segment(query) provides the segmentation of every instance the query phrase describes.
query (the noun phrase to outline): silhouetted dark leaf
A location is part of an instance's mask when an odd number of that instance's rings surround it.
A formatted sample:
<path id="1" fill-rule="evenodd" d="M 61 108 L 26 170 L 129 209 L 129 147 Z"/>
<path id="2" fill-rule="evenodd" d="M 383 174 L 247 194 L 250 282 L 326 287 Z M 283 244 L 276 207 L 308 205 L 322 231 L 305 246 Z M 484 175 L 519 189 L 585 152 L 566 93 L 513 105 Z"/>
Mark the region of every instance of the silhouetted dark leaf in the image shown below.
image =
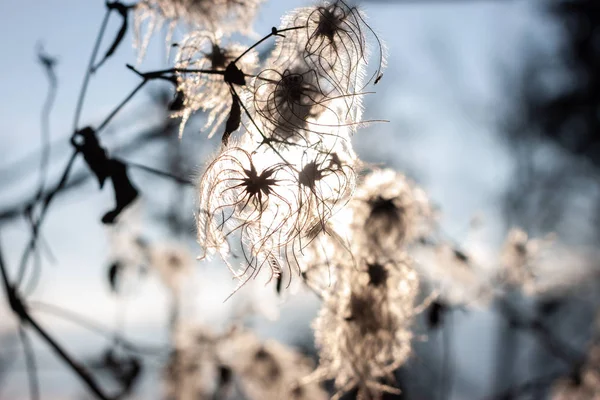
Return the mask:
<path id="1" fill-rule="evenodd" d="M 113 185 L 116 203 L 115 208 L 104 215 L 101 221 L 106 224 L 112 224 L 121 212 L 135 200 L 138 196 L 138 190 L 133 186 L 127 173 L 127 168 L 125 164 L 117 160 L 113 159 L 109 161 L 110 167 L 110 175 Z"/>
<path id="2" fill-rule="evenodd" d="M 122 266 L 120 262 L 116 261 L 109 267 L 108 274 L 108 278 L 110 286 L 112 292 L 117 292 L 117 280 L 120 273 L 122 269 Z"/>
<path id="3" fill-rule="evenodd" d="M 93 67 L 92 70 L 94 72 L 110 57 L 112 56 L 124 38 L 127 31 L 128 25 L 128 11 L 130 7 L 123 4 L 117 1 L 113 2 L 107 4 L 107 8 L 111 10 L 115 10 L 121 15 L 122 19 L 122 23 L 120 28 L 113 42 L 100 62 Z"/>
<path id="4" fill-rule="evenodd" d="M 466 253 L 458 249 L 454 249 L 453 251 L 456 258 L 460 261 L 464 263 L 468 263 L 469 262 L 469 258 Z"/>
<path id="5" fill-rule="evenodd" d="M 427 314 L 427 321 L 429 329 L 435 329 L 442 325 L 445 313 L 449 310 L 448 306 L 441 302 L 434 301 L 429 308 Z"/>
<path id="6" fill-rule="evenodd" d="M 185 96 L 183 92 L 181 91 L 176 91 L 174 99 L 169 103 L 168 109 L 171 111 L 179 111 L 183 109 L 184 107 Z"/>
<path id="7" fill-rule="evenodd" d="M 56 58 L 50 56 L 46 53 L 44 51 L 43 47 L 39 44 L 38 50 L 37 57 L 38 55 L 38 60 L 42 65 L 46 71 L 50 76 L 54 76 L 54 68 L 58 62 Z"/>
<path id="8" fill-rule="evenodd" d="M 549 315 L 553 314 L 559 309 L 562 304 L 562 303 L 561 299 L 543 299 L 538 305 L 539 312 L 544 315 Z"/>
<path id="9" fill-rule="evenodd" d="M 225 147 L 228 143 L 229 137 L 232 133 L 238 129 L 241 123 L 241 109 L 238 98 L 237 96 L 232 96 L 232 105 L 230 111 L 229 116 L 226 122 L 225 131 L 222 138 L 222 142 Z"/>
<path id="10" fill-rule="evenodd" d="M 224 386 L 228 384 L 231 380 L 233 374 L 232 369 L 225 365 L 220 365 L 219 368 L 219 386 Z"/>
<path id="11" fill-rule="evenodd" d="M 121 385 L 121 395 L 125 395 L 131 392 L 138 379 L 141 375 L 142 369 L 142 364 L 137 356 L 126 354 L 120 354 L 113 348 L 108 348 L 103 353 L 100 358 L 90 363 L 91 367 L 103 371 L 107 373 Z"/>
<path id="12" fill-rule="evenodd" d="M 280 273 L 277 277 L 276 282 L 276 291 L 279 295 L 281 292 L 282 286 L 282 282 L 283 278 L 281 274 Z"/>
<path id="13" fill-rule="evenodd" d="M 230 62 L 225 71 L 224 78 L 225 82 L 242 86 L 246 84 L 245 77 L 244 73 L 238 68 L 234 62 Z"/>
<path id="14" fill-rule="evenodd" d="M 72 145 L 80 152 L 81 152 L 88 166 L 97 177 L 101 189 L 102 188 L 106 179 L 110 176 L 110 168 L 108 164 L 109 159 L 108 159 L 106 151 L 100 144 L 97 138 L 96 133 L 92 127 L 85 127 L 74 134 L 71 140 Z"/>

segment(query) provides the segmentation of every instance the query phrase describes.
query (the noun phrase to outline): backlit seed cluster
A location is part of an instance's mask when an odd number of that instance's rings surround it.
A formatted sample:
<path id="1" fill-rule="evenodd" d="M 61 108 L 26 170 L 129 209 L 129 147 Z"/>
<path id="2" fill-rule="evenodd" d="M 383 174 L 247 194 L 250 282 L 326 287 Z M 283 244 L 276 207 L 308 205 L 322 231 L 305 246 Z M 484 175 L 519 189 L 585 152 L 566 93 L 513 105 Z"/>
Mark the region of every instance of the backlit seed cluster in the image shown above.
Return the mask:
<path id="1" fill-rule="evenodd" d="M 210 67 L 229 70 L 221 82 L 210 78 L 190 79 L 193 73 L 179 72 L 180 86 L 190 99 L 183 114 L 200 109 L 209 111 L 209 122 L 224 120 L 223 110 L 234 102 L 243 112 L 241 135 L 225 141 L 222 149 L 209 164 L 199 182 L 197 221 L 199 242 L 207 255 L 220 254 L 243 284 L 264 267 L 270 268 L 274 278 L 286 270 L 300 271 L 299 257 L 315 238 L 326 229 L 329 220 L 344 207 L 353 195 L 361 164 L 349 142 L 360 123 L 362 88 L 375 79 L 365 80 L 370 43 L 381 54 L 382 48 L 358 9 L 338 1 L 296 10 L 284 17 L 281 26 L 272 30 L 276 45 L 262 67 L 257 68 L 254 52 L 246 52 L 239 56 L 240 50 L 218 45 L 219 52 L 215 52 L 215 43 L 206 39 L 206 51 L 192 51 L 185 43 L 179 51 L 178 60 L 204 59 L 199 63 L 182 62 L 181 68 Z M 227 74 L 235 70 L 239 80 L 234 83 Z M 236 265 L 231 261 L 230 254 L 238 255 Z M 214 54 L 219 54 L 220 65 L 215 65 Z M 376 71 L 382 70 L 381 59 L 377 64 Z M 216 95 L 204 94 L 211 89 Z M 326 61 L 335 52 L 335 59 Z M 232 54 L 231 58 L 222 55 Z"/>
<path id="2" fill-rule="evenodd" d="M 256 348 L 253 358 L 239 360 L 229 366 L 248 378 L 244 391 L 251 397 L 261 392 L 262 398 L 304 398 L 309 382 L 333 379 L 337 396 L 357 387 L 360 398 L 378 398 L 385 392 L 399 393 L 392 373 L 410 357 L 411 325 L 419 282 L 406 249 L 430 228 L 431 212 L 426 196 L 403 176 L 389 170 L 368 170 L 355 153 L 350 140 L 364 122 L 362 118 L 362 98 L 368 85 L 379 82 L 386 61 L 383 46 L 358 9 L 340 0 L 294 10 L 264 40 L 272 40 L 275 46 L 260 65 L 257 50 L 230 43 L 225 35 L 204 28 L 188 34 L 178 45 L 175 74 L 179 91 L 183 96 L 183 108 L 175 113 L 185 121 L 197 110 L 208 114 L 205 127 L 210 137 L 225 123 L 221 149 L 208 163 L 198 181 L 196 223 L 203 258 L 216 255 L 223 259 L 241 286 L 266 269 L 273 280 L 288 286 L 299 279 L 323 299 L 322 309 L 313 325 L 320 358 L 318 367 L 313 372 L 290 353 L 273 345 L 250 343 L 245 335 L 229 343 L 232 349 L 242 343 L 245 350 Z M 287 359 L 297 373 L 282 367 L 276 357 Z M 322 396 L 316 387 L 310 398 Z M 275 376 L 286 385 L 272 384 Z"/>

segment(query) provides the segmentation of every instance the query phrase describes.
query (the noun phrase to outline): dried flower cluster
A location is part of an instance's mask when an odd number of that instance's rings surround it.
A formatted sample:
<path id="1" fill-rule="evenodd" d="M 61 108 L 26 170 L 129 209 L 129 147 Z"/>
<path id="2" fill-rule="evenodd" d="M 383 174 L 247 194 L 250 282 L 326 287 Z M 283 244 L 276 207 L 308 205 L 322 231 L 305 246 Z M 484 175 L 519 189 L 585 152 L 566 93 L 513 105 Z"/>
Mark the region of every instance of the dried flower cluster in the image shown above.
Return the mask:
<path id="1" fill-rule="evenodd" d="M 419 287 L 419 280 L 408 251 L 420 231 L 430 225 L 432 216 L 427 198 L 403 176 L 390 170 L 374 170 L 364 176 L 348 206 L 337 216 L 330 221 L 327 227 L 313 242 L 304 255 L 302 264 L 306 283 L 323 298 L 323 306 L 313 325 L 321 360 L 314 377 L 334 379 L 338 397 L 356 386 L 361 399 L 378 399 L 383 392 L 398 393 L 393 372 L 407 360 L 411 352 L 411 325 L 415 311 L 415 302 Z"/>
<path id="2" fill-rule="evenodd" d="M 137 26 L 148 25 L 142 49 L 156 26 L 169 22 L 169 33 L 179 22 L 191 29 L 177 45 L 174 72 L 181 103 L 172 116 L 181 118 L 180 137 L 190 116 L 199 111 L 206 113 L 205 129 L 210 138 L 224 125 L 221 149 L 207 165 L 198 183 L 197 231 L 204 258 L 218 254 L 239 282 L 238 288 L 264 271 L 279 287 L 293 283 L 295 274 L 322 299 L 322 308 L 313 325 L 320 358 L 317 370 L 307 367 L 298 355 L 275 344 L 261 343 L 249 333 L 239 333 L 225 338 L 202 334 L 191 350 L 177 353 L 173 361 L 180 374 L 198 376 L 180 384 L 191 392 L 171 396 L 181 398 L 215 395 L 225 398 L 231 395 L 233 373 L 245 395 L 251 398 L 319 398 L 325 396 L 317 386 L 309 390 L 305 383 L 332 378 L 338 397 L 355 387 L 361 399 L 377 399 L 385 392 L 398 393 L 393 372 L 409 358 L 413 334 L 411 328 L 421 278 L 428 283 L 441 307 L 486 303 L 499 293 L 491 283 L 536 292 L 543 240 L 532 240 L 520 229 L 511 230 L 496 263 L 487 270 L 480 268 L 487 260 L 447 242 L 436 225 L 435 212 L 424 192 L 406 177 L 392 170 L 367 170 L 352 148 L 351 137 L 362 124 L 362 100 L 366 86 L 380 81 L 385 63 L 385 49 L 359 10 L 340 0 L 336 0 L 294 10 L 283 18 L 280 26 L 250 48 L 231 41 L 228 35 L 234 31 L 247 33 L 260 0 L 240 1 L 145 0 L 137 5 Z M 177 292 L 181 281 L 164 251 L 149 252 L 168 286 Z M 272 36 L 276 44 L 261 64 L 255 47 Z M 376 66 L 368 71 L 373 49 Z M 211 367 L 200 366 L 208 357 Z"/>
<path id="3" fill-rule="evenodd" d="M 351 136 L 362 122 L 362 91 L 366 84 L 380 79 L 384 61 L 382 47 L 360 11 L 340 1 L 293 10 L 271 34 L 277 36 L 274 50 L 261 71 L 254 75 L 245 59 L 256 61 L 252 52 L 226 51 L 205 36 L 189 36 L 179 51 L 179 88 L 187 96 L 183 117 L 199 109 L 209 111 L 209 123 L 224 121 L 224 111 L 231 106 L 227 126 L 232 120 L 236 106 L 244 110 L 244 131 L 240 138 L 229 140 L 230 130 L 226 127 L 223 147 L 207 167 L 199 182 L 198 239 L 206 255 L 219 254 L 242 285 L 264 268 L 269 269 L 273 278 L 289 273 L 288 285 L 295 273 L 302 272 L 307 284 L 323 298 L 323 308 L 314 325 L 320 356 L 319 368 L 307 379 L 334 379 L 338 395 L 358 386 L 360 398 L 377 398 L 384 392 L 398 392 L 392 374 L 410 355 L 411 328 L 418 285 L 417 275 L 406 252 L 408 245 L 427 230 L 432 216 L 425 194 L 400 175 L 388 170 L 370 172 L 355 194 L 357 175 L 363 168 L 350 143 Z M 211 76 L 196 78 L 191 69 L 227 69 L 223 81 Z M 374 42 L 379 58 L 373 75 L 367 79 L 367 57 Z M 281 398 L 280 389 L 271 383 L 272 396 Z M 256 359 L 248 370 L 260 374 Z M 279 374 L 271 366 L 265 377 Z"/>
<path id="4" fill-rule="evenodd" d="M 241 44 L 231 43 L 223 46 L 223 36 L 207 31 L 195 31 L 185 37 L 179 45 L 179 49 L 175 61 L 175 68 L 182 71 L 192 71 L 178 73 L 178 85 L 177 90 L 183 95 L 183 103 L 182 110 L 175 112 L 173 116 L 182 118 L 180 129 L 180 136 L 182 135 L 185 125 L 191 114 L 199 110 L 208 111 L 207 120 L 204 127 L 210 129 L 208 136 L 212 137 L 216 131 L 225 120 L 232 105 L 230 90 L 222 75 L 194 72 L 193 71 L 225 71 L 226 67 L 246 50 Z M 238 61 L 239 68 L 247 73 L 254 73 L 258 59 L 256 51 L 251 51 Z"/>
<path id="5" fill-rule="evenodd" d="M 357 386 L 360 398 L 369 399 L 378 398 L 382 392 L 399 393 L 395 386 L 394 371 L 405 362 L 410 354 L 412 335 L 410 325 L 414 313 L 413 306 L 418 287 L 417 275 L 408 263 L 398 262 L 382 263 L 364 261 L 355 269 L 350 266 L 343 267 L 343 275 L 338 277 L 338 281 L 323 294 L 324 300 L 323 307 L 314 324 L 316 340 L 320 350 L 320 365 L 315 375 L 334 379 L 339 395 Z"/>
<path id="6" fill-rule="evenodd" d="M 350 137 L 360 123 L 362 89 L 367 65 L 368 39 L 366 32 L 372 33 L 359 10 L 340 1 L 317 6 L 298 9 L 283 19 L 282 26 L 271 33 L 277 37 L 275 47 L 262 70 L 256 75 L 248 74 L 245 58 L 256 64 L 253 52 L 245 52 L 227 64 L 223 80 L 217 83 L 210 78 L 193 80 L 180 76 L 184 93 L 209 90 L 220 94 L 195 96 L 187 104 L 185 114 L 201 108 L 222 116 L 222 109 L 231 105 L 227 126 L 234 118 L 234 108 L 244 109 L 244 132 L 239 139 L 228 141 L 231 131 L 226 128 L 223 147 L 206 169 L 199 183 L 198 239 L 206 254 L 216 253 L 222 256 L 243 284 L 264 267 L 270 268 L 274 277 L 289 269 L 300 269 L 297 258 L 318 234 L 326 229 L 327 223 L 350 199 L 354 191 L 357 171 L 361 165 L 350 143 Z M 206 58 L 205 53 L 189 55 L 189 47 L 184 45 L 177 59 Z M 230 264 L 228 255 L 240 254 L 243 261 L 240 269 Z M 228 93 L 230 102 L 223 98 Z M 326 59 L 336 53 L 335 59 Z"/>
<path id="7" fill-rule="evenodd" d="M 351 137 L 362 124 L 362 99 L 366 85 L 380 81 L 386 58 L 383 46 L 358 9 L 339 0 L 297 9 L 283 18 L 282 23 L 258 44 L 274 35 L 275 47 L 261 66 L 254 47 L 244 48 L 225 37 L 231 30 L 215 29 L 211 22 L 236 21 L 243 14 L 251 19 L 257 2 L 217 2 L 211 8 L 206 1 L 145 1 L 138 5 L 138 25 L 149 19 L 149 33 L 158 21 L 185 22 L 194 28 L 178 45 L 174 71 L 177 79 L 177 90 L 183 100 L 173 116 L 182 117 L 181 134 L 189 117 L 199 110 L 207 113 L 206 129 L 210 138 L 224 123 L 223 146 L 207 166 L 198 184 L 197 230 L 204 257 L 219 254 L 242 285 L 265 269 L 280 282 L 287 273 L 289 286 L 294 275 L 302 273 L 304 282 L 323 298 L 323 308 L 313 326 L 320 353 L 320 365 L 314 373 L 298 355 L 276 344 L 260 342 L 250 334 L 236 334 L 226 339 L 200 334 L 202 352 L 195 367 L 208 356 L 216 366 L 228 358 L 229 375 L 236 374 L 245 395 L 251 398 L 322 398 L 325 393 L 307 383 L 334 378 L 338 396 L 357 386 L 361 398 L 377 398 L 384 392 L 397 392 L 392 373 L 410 356 L 411 324 L 419 282 L 407 252 L 409 245 L 430 229 L 432 215 L 426 195 L 401 175 L 389 170 L 375 170 L 367 174 L 355 194 L 356 186 L 364 167 L 352 148 Z M 206 387 L 201 376 L 183 387 L 191 386 L 190 397 L 227 389 Z M 172 369 L 195 371 L 185 360 L 195 351 L 177 352 Z M 373 49 L 376 53 L 375 68 L 368 73 L 368 61 Z M 227 348 L 231 355 L 221 354 L 219 348 Z M 247 32 L 246 28 L 238 24 L 236 31 Z M 239 129 L 238 137 L 229 137 Z"/>
<path id="8" fill-rule="evenodd" d="M 313 370 L 312 361 L 294 349 L 273 341 L 262 341 L 249 331 L 235 328 L 224 334 L 218 335 L 203 328 L 179 330 L 176 340 L 176 347 L 165 370 L 164 376 L 165 398 L 170 399 L 234 399 L 241 398 L 274 400 L 278 399 L 311 400 L 327 399 L 327 394 L 317 383 L 304 382 L 304 377 Z"/>

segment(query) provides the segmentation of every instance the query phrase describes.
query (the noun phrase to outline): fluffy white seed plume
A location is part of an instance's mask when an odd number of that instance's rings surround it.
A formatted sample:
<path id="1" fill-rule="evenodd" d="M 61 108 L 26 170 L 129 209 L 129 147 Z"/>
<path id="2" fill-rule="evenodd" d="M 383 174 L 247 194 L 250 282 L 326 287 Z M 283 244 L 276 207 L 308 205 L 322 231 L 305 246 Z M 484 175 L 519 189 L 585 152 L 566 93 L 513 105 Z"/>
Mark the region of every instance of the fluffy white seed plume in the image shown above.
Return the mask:
<path id="1" fill-rule="evenodd" d="M 143 56 L 153 33 L 165 24 L 169 25 L 169 32 L 165 40 L 169 41 L 175 26 L 187 26 L 194 30 L 204 30 L 215 32 L 252 34 L 251 26 L 259 6 L 264 0 L 142 0 L 135 7 L 135 20 L 136 46 L 140 52 L 140 59 Z"/>
<path id="2" fill-rule="evenodd" d="M 266 63 L 269 67 L 258 75 L 253 84 L 254 109 L 267 137 L 287 143 L 313 145 L 326 135 L 349 140 L 349 136 L 361 123 L 363 78 L 368 56 L 369 38 L 373 38 L 379 50 L 379 58 L 374 76 L 379 76 L 384 63 L 383 49 L 377 37 L 364 21 L 364 16 L 354 7 L 350 7 L 342 0 L 317 6 L 298 9 L 283 18 L 279 36 L 271 56 Z M 315 132 L 322 136 L 316 140 L 310 136 Z"/>
<path id="3" fill-rule="evenodd" d="M 431 233 L 434 225 L 434 213 L 425 192 L 401 174 L 389 169 L 371 171 L 359 185 L 351 203 L 353 242 L 353 246 L 362 247 L 370 252 L 377 252 L 388 257 L 393 257 L 397 252 L 401 256 L 407 245 L 422 237 Z"/>
<path id="4" fill-rule="evenodd" d="M 289 62 L 279 67 L 272 61 L 266 64 L 275 66 L 262 71 L 254 81 L 253 106 L 265 135 L 279 143 L 308 146 L 321 140 L 321 136 L 332 136 L 347 140 L 347 130 L 342 128 L 354 124 L 343 97 L 325 87 L 319 79 L 316 71 L 301 63 Z"/>
<path id="5" fill-rule="evenodd" d="M 554 233 L 540 238 L 530 238 L 522 229 L 515 228 L 509 232 L 500 255 L 499 276 L 499 281 L 512 287 L 519 287 L 526 295 L 543 296 L 565 296 L 572 292 L 579 290 L 595 282 L 600 274 L 600 269 L 597 262 L 598 256 L 598 250 L 573 246 L 565 246 Z"/>
<path id="6" fill-rule="evenodd" d="M 203 128 L 209 130 L 208 137 L 212 137 L 219 127 L 227 119 L 232 103 L 232 95 L 229 85 L 225 82 L 222 74 L 203 73 L 198 71 L 225 71 L 228 65 L 244 52 L 246 48 L 238 44 L 222 44 L 220 37 L 207 31 L 196 31 L 184 38 L 179 47 L 175 61 L 175 68 L 178 69 L 177 76 L 178 85 L 177 90 L 184 95 L 183 109 L 172 116 L 182 118 L 179 134 L 181 138 L 186 123 L 190 116 L 195 112 L 199 110 L 207 112 L 207 120 Z M 236 62 L 236 66 L 245 73 L 252 74 L 258 65 L 258 57 L 256 51 L 250 51 Z"/>
<path id="7" fill-rule="evenodd" d="M 290 44 L 286 47 L 300 50 L 306 63 L 317 71 L 321 77 L 343 94 L 355 94 L 361 92 L 365 84 L 379 78 L 385 65 L 385 50 L 377 36 L 366 22 L 365 17 L 361 11 L 341 0 L 325 2 L 317 6 L 297 9 L 285 17 L 282 22 L 283 28 L 296 27 L 303 27 L 290 33 Z M 375 62 L 375 73 L 365 82 L 365 73 L 371 47 L 376 49 L 377 55 Z"/>
<path id="8" fill-rule="evenodd" d="M 238 271 L 228 263 L 234 274 L 240 278 L 247 279 L 255 275 L 262 266 L 266 265 L 272 269 L 273 275 L 277 275 L 280 271 L 278 261 L 280 249 L 288 244 L 297 233 L 294 229 L 299 211 L 294 186 L 293 173 L 287 165 L 273 161 L 275 156 L 263 152 L 259 155 L 238 147 L 231 147 L 224 150 L 210 163 L 200 181 L 197 221 L 198 227 L 198 239 L 206 255 L 217 252 L 226 262 L 231 251 L 240 251 L 239 257 L 243 263 L 242 270 Z"/>
<path id="9" fill-rule="evenodd" d="M 297 229 L 305 232 L 314 237 L 316 233 L 323 231 L 328 220 L 348 202 L 355 189 L 356 176 L 354 166 L 355 160 L 349 161 L 341 159 L 337 152 L 323 153 L 309 149 L 302 153 L 297 174 L 298 200 L 302 212 L 302 216 L 297 225 Z"/>
<path id="10" fill-rule="evenodd" d="M 197 217 L 199 242 L 207 254 L 218 252 L 225 261 L 231 253 L 238 254 L 242 267 L 240 271 L 229 264 L 236 276 L 244 281 L 255 275 L 264 266 L 270 268 L 274 277 L 284 269 L 297 268 L 296 256 L 324 229 L 327 222 L 349 199 L 354 189 L 355 174 L 352 166 L 338 157 L 336 153 L 326 154 L 310 149 L 300 150 L 296 148 L 275 152 L 265 145 L 253 152 L 234 146 L 223 150 L 208 167 L 199 184 L 199 208 Z M 296 162 L 282 161 L 289 159 Z"/>
<path id="11" fill-rule="evenodd" d="M 344 273 L 324 296 L 324 303 L 319 315 L 313 324 L 316 342 L 320 352 L 320 361 L 315 376 L 334 379 L 339 396 L 354 387 L 358 387 L 359 398 L 368 399 L 379 398 L 382 392 L 398 392 L 393 383 L 393 371 L 405 362 L 410 354 L 412 333 L 409 328 L 414 314 L 414 303 L 418 288 L 418 277 L 407 261 L 390 262 L 374 259 L 366 259 L 361 261 L 358 267 L 349 266 L 343 269 Z"/>
<path id="12" fill-rule="evenodd" d="M 493 298 L 494 293 L 489 272 L 484 266 L 484 262 L 474 254 L 459 250 L 446 242 L 414 249 L 411 253 L 415 260 L 415 268 L 419 273 L 423 280 L 429 283 L 433 290 L 437 291 L 444 302 L 450 305 L 471 306 L 485 306 Z"/>

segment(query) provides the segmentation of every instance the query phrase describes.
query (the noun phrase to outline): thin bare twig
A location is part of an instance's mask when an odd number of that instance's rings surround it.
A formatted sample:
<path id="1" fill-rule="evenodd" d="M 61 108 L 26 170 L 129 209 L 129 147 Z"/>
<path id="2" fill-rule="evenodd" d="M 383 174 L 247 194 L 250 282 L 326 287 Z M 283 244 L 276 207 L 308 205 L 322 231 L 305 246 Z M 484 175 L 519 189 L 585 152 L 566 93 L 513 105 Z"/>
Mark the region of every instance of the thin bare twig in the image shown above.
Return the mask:
<path id="1" fill-rule="evenodd" d="M 3 256 L 2 248 L 0 245 L 0 270 L 5 290 L 8 303 L 13 312 L 19 319 L 23 327 L 30 327 L 46 342 L 59 358 L 61 358 L 71 369 L 98 398 L 102 400 L 109 400 L 114 398 L 107 395 L 86 368 L 81 364 L 73 359 L 61 345 L 43 328 L 38 323 L 30 314 L 26 305 L 21 298 L 16 287 L 10 282 Z"/>
<path id="2" fill-rule="evenodd" d="M 28 374 L 30 397 L 33 400 L 39 400 L 40 398 L 39 381 L 37 371 L 37 365 L 33 348 L 32 344 L 23 326 L 19 324 L 19 336 L 22 343 L 23 347 Z"/>

